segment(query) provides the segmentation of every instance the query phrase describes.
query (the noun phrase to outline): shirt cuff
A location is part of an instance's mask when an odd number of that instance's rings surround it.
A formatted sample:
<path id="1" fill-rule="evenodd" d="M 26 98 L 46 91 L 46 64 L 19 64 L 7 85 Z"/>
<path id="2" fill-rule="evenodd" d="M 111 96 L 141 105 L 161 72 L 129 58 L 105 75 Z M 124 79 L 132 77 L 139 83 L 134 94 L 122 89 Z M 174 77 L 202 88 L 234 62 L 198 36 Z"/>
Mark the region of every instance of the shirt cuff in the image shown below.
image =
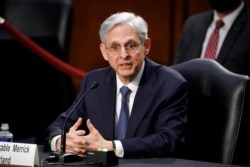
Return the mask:
<path id="1" fill-rule="evenodd" d="M 115 156 L 122 158 L 124 155 L 124 151 L 121 141 L 117 140 L 114 140 L 116 148 L 115 154 L 117 155 Z"/>
<path id="2" fill-rule="evenodd" d="M 51 141 L 50 148 L 51 146 L 51 151 L 57 152 L 55 151 L 57 151 L 56 144 L 57 139 L 60 138 L 61 135 L 59 135 L 54 137 L 53 137 Z"/>

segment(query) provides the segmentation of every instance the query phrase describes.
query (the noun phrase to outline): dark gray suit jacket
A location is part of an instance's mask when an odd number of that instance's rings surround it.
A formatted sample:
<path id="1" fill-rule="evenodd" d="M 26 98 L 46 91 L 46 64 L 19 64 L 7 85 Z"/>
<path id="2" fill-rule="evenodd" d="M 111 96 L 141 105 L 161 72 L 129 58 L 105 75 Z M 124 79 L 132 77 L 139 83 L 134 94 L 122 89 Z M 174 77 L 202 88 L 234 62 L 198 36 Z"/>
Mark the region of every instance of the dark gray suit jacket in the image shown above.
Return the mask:
<path id="1" fill-rule="evenodd" d="M 124 157 L 150 157 L 159 156 L 157 157 L 168 156 L 175 148 L 177 143 L 184 141 L 184 131 L 186 123 L 186 109 L 188 88 L 186 80 L 178 73 L 172 69 L 158 64 L 146 58 L 145 63 L 145 68 L 136 94 L 131 116 L 130 117 L 126 139 L 121 141 L 125 152 Z M 91 71 L 86 75 L 82 83 L 80 92 L 76 99 L 76 102 L 80 95 L 87 90 L 94 81 L 99 83 L 98 87 L 92 89 L 76 108 L 68 120 L 66 127 L 66 131 L 74 124 L 78 117 L 82 117 L 84 121 L 82 128 L 86 130 L 86 119 L 90 118 L 94 125 L 105 139 L 110 140 L 115 140 L 115 121 L 116 87 L 116 78 L 115 71 L 110 67 Z M 73 105 L 65 112 L 61 114 L 49 127 L 47 133 L 47 138 L 61 134 L 61 129 L 65 120 L 66 115 L 70 112 Z"/>
<path id="2" fill-rule="evenodd" d="M 232 25 L 226 37 L 219 54 L 217 61 L 225 67 L 231 71 L 241 74 L 250 75 L 250 11 L 245 5 L 243 9 Z M 213 19 L 213 11 L 203 13 L 192 16 L 185 22 L 182 34 L 173 63 L 173 64 L 177 64 L 194 58 L 199 58 L 201 55 L 202 47 L 205 37 L 207 29 L 212 21 Z"/>

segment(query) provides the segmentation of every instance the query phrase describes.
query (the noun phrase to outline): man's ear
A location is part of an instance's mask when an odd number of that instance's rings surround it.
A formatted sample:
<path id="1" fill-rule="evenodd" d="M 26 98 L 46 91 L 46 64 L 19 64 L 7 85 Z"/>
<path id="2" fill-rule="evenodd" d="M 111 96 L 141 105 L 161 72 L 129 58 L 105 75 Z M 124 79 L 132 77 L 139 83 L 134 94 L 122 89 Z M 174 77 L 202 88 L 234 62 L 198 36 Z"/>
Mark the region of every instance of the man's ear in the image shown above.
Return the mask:
<path id="1" fill-rule="evenodd" d="M 149 38 L 145 40 L 144 45 L 145 49 L 144 54 L 146 55 L 150 52 L 151 46 L 151 39 Z"/>
<path id="2" fill-rule="evenodd" d="M 102 43 L 101 43 L 99 47 L 103 57 L 107 62 L 108 60 L 108 59 L 105 45 Z"/>

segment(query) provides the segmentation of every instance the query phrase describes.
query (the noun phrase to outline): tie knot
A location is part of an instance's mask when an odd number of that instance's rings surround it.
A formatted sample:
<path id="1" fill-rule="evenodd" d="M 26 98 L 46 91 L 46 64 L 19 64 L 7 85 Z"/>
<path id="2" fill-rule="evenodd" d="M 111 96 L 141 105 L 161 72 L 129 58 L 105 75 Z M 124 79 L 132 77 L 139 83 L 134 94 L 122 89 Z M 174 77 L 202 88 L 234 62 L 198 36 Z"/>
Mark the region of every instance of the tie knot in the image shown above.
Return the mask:
<path id="1" fill-rule="evenodd" d="M 217 29 L 221 28 L 224 24 L 223 20 L 220 19 L 216 21 L 216 29 Z"/>
<path id="2" fill-rule="evenodd" d="M 120 91 L 122 95 L 122 97 L 126 97 L 130 91 L 130 89 L 126 86 L 122 86 L 120 89 Z"/>

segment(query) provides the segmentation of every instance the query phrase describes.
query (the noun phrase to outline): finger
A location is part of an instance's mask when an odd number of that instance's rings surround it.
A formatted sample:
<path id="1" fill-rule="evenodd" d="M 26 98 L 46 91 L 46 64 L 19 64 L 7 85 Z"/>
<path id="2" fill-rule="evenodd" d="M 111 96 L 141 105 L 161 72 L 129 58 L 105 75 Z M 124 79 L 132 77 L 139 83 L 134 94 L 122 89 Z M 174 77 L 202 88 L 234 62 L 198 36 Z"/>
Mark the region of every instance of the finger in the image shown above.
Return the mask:
<path id="1" fill-rule="evenodd" d="M 86 134 L 86 131 L 84 130 L 77 130 L 76 132 L 75 130 L 75 135 L 80 136 L 82 136 Z"/>
<path id="2" fill-rule="evenodd" d="M 81 126 L 82 122 L 82 118 L 78 118 L 78 119 L 75 123 L 70 129 L 69 131 L 75 131 Z"/>
<path id="3" fill-rule="evenodd" d="M 73 147 L 69 148 L 65 151 L 68 152 L 73 153 L 81 157 L 84 157 L 86 153 L 86 149 L 78 147 Z"/>
<path id="4" fill-rule="evenodd" d="M 82 157 L 84 157 L 84 154 L 86 154 L 86 148 L 82 147 L 79 145 L 72 143 L 68 143 L 66 148 L 66 152 L 71 152 L 76 154 Z"/>
<path id="5" fill-rule="evenodd" d="M 95 128 L 91 122 L 89 118 L 87 121 L 87 126 L 90 132 L 90 133 L 94 131 L 95 129 Z"/>

